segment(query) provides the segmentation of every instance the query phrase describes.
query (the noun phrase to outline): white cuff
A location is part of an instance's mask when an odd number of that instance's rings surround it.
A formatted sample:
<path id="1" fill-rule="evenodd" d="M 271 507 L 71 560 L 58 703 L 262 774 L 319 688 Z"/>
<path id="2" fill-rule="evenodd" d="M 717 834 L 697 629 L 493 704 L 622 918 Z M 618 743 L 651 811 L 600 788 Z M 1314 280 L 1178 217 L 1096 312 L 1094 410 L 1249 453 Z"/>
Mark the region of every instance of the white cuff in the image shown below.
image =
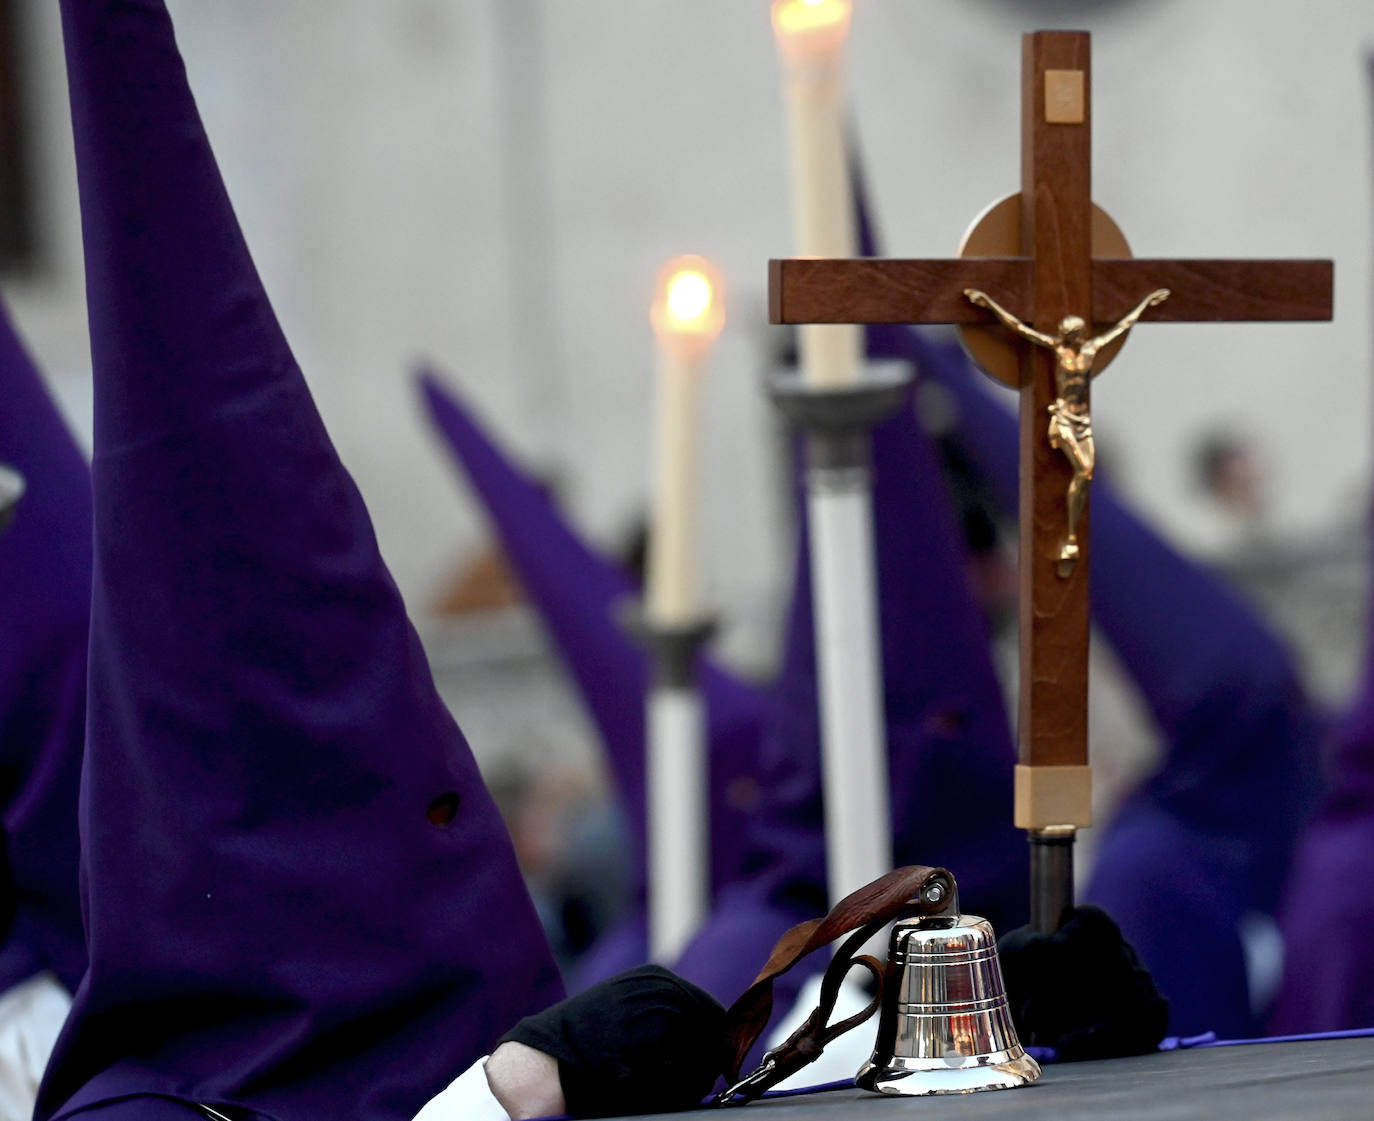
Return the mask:
<path id="1" fill-rule="evenodd" d="M 53 974 L 44 972 L 36 975 L 6 991 L 0 999 L 0 1118 L 30 1118 L 33 1113 L 38 1086 L 47 1062 L 71 1004 L 71 997 Z"/>

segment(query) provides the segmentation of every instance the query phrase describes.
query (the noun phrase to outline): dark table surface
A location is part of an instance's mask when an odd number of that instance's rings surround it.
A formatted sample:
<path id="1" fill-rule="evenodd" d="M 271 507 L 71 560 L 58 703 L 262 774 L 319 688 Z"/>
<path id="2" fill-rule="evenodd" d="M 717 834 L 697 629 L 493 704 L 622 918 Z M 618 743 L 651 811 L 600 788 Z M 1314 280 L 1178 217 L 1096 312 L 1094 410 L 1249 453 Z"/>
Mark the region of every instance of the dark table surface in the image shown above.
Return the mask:
<path id="1" fill-rule="evenodd" d="M 1039 1082 L 1019 1089 L 955 1096 L 888 1098 L 851 1089 L 761 1101 L 732 1111 L 704 1110 L 670 1115 L 677 1121 L 692 1119 L 755 1121 L 890 1121 L 897 1118 L 921 1121 L 1073 1121 L 1093 1119 L 1116 1121 L 1357 1121 L 1374 1118 L 1374 1037 L 1183 1050 L 1133 1058 L 1046 1066 Z"/>

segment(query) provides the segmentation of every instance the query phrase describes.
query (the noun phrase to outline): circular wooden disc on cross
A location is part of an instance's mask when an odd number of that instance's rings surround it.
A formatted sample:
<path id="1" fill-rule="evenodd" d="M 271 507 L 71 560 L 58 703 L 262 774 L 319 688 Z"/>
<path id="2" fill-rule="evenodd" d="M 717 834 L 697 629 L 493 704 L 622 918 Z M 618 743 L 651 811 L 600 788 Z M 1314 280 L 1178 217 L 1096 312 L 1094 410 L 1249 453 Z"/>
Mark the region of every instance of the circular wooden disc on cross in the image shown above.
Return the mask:
<path id="1" fill-rule="evenodd" d="M 1021 252 L 1021 194 L 1016 192 L 990 204 L 973 222 L 960 243 L 959 258 L 996 258 L 1017 257 Z M 960 325 L 958 329 L 963 345 L 975 362 L 987 373 L 1012 388 L 1021 388 L 1021 342 L 999 325 Z M 1122 231 L 1108 213 L 1094 202 L 1091 219 L 1091 252 L 1096 258 L 1130 258 L 1132 254 Z M 1124 335 L 1100 351 L 1094 363 L 1093 376 L 1099 375 L 1125 345 Z"/>

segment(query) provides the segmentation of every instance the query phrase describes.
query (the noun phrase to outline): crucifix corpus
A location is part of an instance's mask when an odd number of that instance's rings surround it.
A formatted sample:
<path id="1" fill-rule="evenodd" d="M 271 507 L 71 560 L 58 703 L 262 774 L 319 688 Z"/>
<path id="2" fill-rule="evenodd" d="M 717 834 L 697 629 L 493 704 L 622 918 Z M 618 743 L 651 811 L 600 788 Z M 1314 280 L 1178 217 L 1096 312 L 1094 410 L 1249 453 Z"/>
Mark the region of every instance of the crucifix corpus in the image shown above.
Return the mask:
<path id="1" fill-rule="evenodd" d="M 1091 200 L 1089 37 L 1085 32 L 1041 32 L 1023 37 L 1022 191 L 989 208 L 966 237 L 960 257 L 948 260 L 795 259 L 770 261 L 770 317 L 773 323 L 950 323 L 960 325 L 967 347 L 985 371 L 1020 390 L 1020 683 L 1015 823 L 1028 831 L 1031 847 L 1031 916 L 1036 928 L 1053 932 L 1071 901 L 1075 829 L 1091 824 L 1091 786 L 1087 747 L 1089 492 L 1094 463 L 1089 381 L 1109 363 L 1136 322 L 1307 321 L 1331 319 L 1333 266 L 1327 260 L 1263 260 L 1133 259 L 1119 229 Z"/>

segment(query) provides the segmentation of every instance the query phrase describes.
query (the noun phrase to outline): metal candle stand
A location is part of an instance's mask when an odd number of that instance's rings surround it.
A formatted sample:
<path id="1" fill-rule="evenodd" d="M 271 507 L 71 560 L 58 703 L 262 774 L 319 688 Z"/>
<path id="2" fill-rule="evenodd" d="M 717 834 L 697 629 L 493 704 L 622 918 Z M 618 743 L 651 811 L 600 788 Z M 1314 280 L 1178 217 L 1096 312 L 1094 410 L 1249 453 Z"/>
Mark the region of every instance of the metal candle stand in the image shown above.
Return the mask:
<path id="1" fill-rule="evenodd" d="M 706 717 L 697 680 L 698 655 L 716 631 L 717 620 L 710 614 L 683 624 L 664 624 L 648 619 L 637 605 L 626 614 L 626 625 L 650 653 L 653 677 L 646 703 L 646 786 L 649 942 L 653 961 L 674 961 L 704 919 L 709 903 L 710 865 L 710 812 Z"/>
<path id="2" fill-rule="evenodd" d="M 845 385 L 815 385 L 796 373 L 780 372 L 769 379 L 769 393 L 779 409 L 806 437 L 807 469 L 806 482 L 811 538 L 812 578 L 822 729 L 822 754 L 829 896 L 832 902 L 892 869 L 890 808 L 872 513 L 871 428 L 897 411 L 907 399 L 913 371 L 903 362 L 865 366 L 861 378 Z"/>

